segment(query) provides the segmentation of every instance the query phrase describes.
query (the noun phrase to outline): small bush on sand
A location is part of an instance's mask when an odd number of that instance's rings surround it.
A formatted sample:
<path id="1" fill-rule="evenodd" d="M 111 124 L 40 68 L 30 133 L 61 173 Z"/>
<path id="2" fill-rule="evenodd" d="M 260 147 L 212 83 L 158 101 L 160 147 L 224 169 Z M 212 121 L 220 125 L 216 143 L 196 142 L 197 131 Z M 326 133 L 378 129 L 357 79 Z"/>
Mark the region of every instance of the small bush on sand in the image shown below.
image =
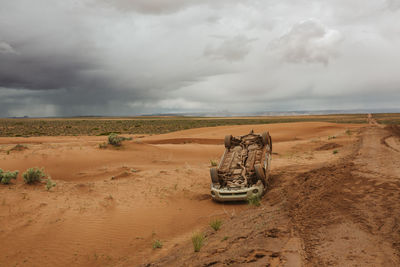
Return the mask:
<path id="1" fill-rule="evenodd" d="M 199 232 L 200 233 L 195 233 L 192 237 L 192 241 L 194 248 L 194 252 L 199 252 L 204 243 L 205 237 L 203 233 Z"/>
<path id="2" fill-rule="evenodd" d="M 162 248 L 163 245 L 161 241 L 159 240 L 154 240 L 152 246 L 153 250 L 154 249 Z"/>
<path id="3" fill-rule="evenodd" d="M 50 178 L 52 177 L 48 177 L 48 179 L 46 181 L 46 186 L 45 186 L 48 192 L 51 188 L 52 188 L 56 186 L 56 183 Z"/>
<path id="4" fill-rule="evenodd" d="M 121 146 L 122 142 L 123 141 L 128 140 L 132 140 L 132 138 L 128 138 L 120 136 L 119 135 L 115 133 L 111 133 L 108 137 L 108 143 L 114 146 Z"/>
<path id="5" fill-rule="evenodd" d="M 336 154 L 338 153 L 338 150 L 332 150 L 334 151 L 331 153 Z"/>
<path id="6" fill-rule="evenodd" d="M 28 147 L 24 145 L 19 144 L 15 145 L 12 149 L 11 147 L 10 151 L 22 151 L 28 149 Z"/>
<path id="7" fill-rule="evenodd" d="M 34 168 L 28 168 L 24 174 L 23 172 L 23 178 L 25 183 L 30 184 L 37 182 L 39 182 L 43 179 L 42 178 L 46 177 L 46 174 L 44 173 L 44 169 Z"/>
<path id="8" fill-rule="evenodd" d="M 216 219 L 210 222 L 211 229 L 212 228 L 216 231 L 218 231 L 220 228 L 222 224 L 222 221 L 218 219 Z"/>
<path id="9" fill-rule="evenodd" d="M 214 167 L 218 165 L 218 161 L 216 160 L 210 160 L 210 165 Z"/>
<path id="10" fill-rule="evenodd" d="M 0 170 L 0 183 L 3 184 L 9 184 L 12 179 L 14 179 L 14 181 L 17 177 L 19 172 L 17 171 L 3 171 L 1 168 Z"/>
<path id="11" fill-rule="evenodd" d="M 257 195 L 254 195 L 250 196 L 247 200 L 249 205 L 254 206 L 260 206 L 261 202 L 261 200 L 259 196 Z"/>
<path id="12" fill-rule="evenodd" d="M 102 149 L 103 149 L 107 148 L 107 144 L 108 143 L 104 142 L 100 144 L 99 143 L 99 148 Z"/>

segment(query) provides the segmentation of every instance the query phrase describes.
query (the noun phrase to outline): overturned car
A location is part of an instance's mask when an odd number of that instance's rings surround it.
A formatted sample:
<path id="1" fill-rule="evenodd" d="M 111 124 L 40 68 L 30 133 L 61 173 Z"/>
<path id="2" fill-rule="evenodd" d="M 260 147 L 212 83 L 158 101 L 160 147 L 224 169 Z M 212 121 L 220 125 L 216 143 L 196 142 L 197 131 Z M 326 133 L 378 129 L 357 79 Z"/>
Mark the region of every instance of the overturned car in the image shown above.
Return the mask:
<path id="1" fill-rule="evenodd" d="M 217 201 L 235 201 L 246 200 L 252 197 L 261 197 L 268 185 L 272 148 L 272 139 L 268 132 L 256 135 L 252 130 L 249 134 L 237 137 L 228 134 L 225 138 L 225 151 L 218 166 L 210 168 L 211 182 L 211 194 L 213 199 Z"/>

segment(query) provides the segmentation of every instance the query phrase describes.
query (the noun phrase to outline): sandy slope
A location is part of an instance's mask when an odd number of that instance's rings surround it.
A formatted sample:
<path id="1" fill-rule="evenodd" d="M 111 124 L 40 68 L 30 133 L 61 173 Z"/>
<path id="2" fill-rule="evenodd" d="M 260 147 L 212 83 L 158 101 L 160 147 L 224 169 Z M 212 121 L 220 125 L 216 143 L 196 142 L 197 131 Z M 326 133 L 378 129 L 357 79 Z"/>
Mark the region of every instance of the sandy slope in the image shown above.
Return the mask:
<path id="1" fill-rule="evenodd" d="M 261 207 L 245 211 L 239 216 L 232 216 L 221 230 L 215 233 L 211 230 L 206 230 L 207 240 L 201 252 L 193 253 L 187 241 L 186 246 L 178 247 L 166 257 L 151 262 L 148 266 L 290 266 L 400 266 L 400 217 L 398 213 L 400 206 L 400 127 L 384 128 L 374 125 L 363 128 L 347 142 L 341 142 L 340 157 L 333 159 L 326 158 L 325 163 L 305 165 L 299 169 L 297 164 L 274 169 L 272 187 L 263 200 Z"/>
<path id="2" fill-rule="evenodd" d="M 253 129 L 258 133 L 269 129 L 274 141 L 273 168 L 276 186 L 265 198 L 264 208 L 272 213 L 277 212 L 277 220 L 268 220 L 272 223 L 290 223 L 290 213 L 281 213 L 281 189 L 286 173 L 306 171 L 326 162 L 333 162 L 351 153 L 356 134 L 350 136 L 344 133 L 348 129 L 356 130 L 361 126 L 311 122 L 262 125 L 202 128 L 167 134 L 142 137 L 126 142 L 122 148 L 99 149 L 98 144 L 104 141 L 106 137 L 45 137 L 23 138 L 0 138 L 0 168 L 8 170 L 19 169 L 22 173 L 27 167 L 42 166 L 58 184 L 48 193 L 42 185 L 29 186 L 22 183 L 21 177 L 12 185 L 0 187 L 0 266 L 97 266 L 101 265 L 130 266 L 145 263 L 167 255 L 178 244 L 186 244 L 193 232 L 206 228 L 210 220 L 217 217 L 227 221 L 236 218 L 242 218 L 240 212 L 253 216 L 259 216 L 245 204 L 216 204 L 209 199 L 209 161 L 220 157 L 224 148 L 221 144 L 225 134 L 244 134 Z M 281 245 L 289 251 L 300 244 L 296 238 L 287 245 L 284 239 L 292 240 L 291 228 L 284 226 L 279 232 Z M 152 250 L 151 246 L 154 239 L 160 239 L 164 245 L 161 250 Z M 6 152 L 18 143 L 27 145 L 27 150 Z M 333 155 L 331 143 L 338 145 L 340 153 Z M 248 257 L 258 257 L 255 249 Z M 225 227 L 230 231 L 235 232 L 235 227 Z M 293 258 L 302 258 L 295 252 Z M 328 136 L 338 137 L 328 141 Z"/>

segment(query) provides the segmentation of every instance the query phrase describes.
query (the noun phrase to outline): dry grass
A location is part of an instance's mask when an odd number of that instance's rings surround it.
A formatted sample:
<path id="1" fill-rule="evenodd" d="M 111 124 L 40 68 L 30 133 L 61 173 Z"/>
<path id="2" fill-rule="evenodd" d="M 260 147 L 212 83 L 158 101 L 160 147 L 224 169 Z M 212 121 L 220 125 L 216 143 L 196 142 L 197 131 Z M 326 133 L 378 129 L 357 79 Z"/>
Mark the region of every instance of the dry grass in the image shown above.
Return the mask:
<path id="1" fill-rule="evenodd" d="M 210 222 L 211 229 L 212 228 L 216 231 L 218 231 L 222 225 L 222 221 L 218 219 L 216 219 Z"/>
<path id="2" fill-rule="evenodd" d="M 193 234 L 192 239 L 193 246 L 194 248 L 194 252 L 199 252 L 203 245 L 205 240 L 205 237 L 203 233 L 200 232 L 198 233 Z"/>
<path id="3" fill-rule="evenodd" d="M 121 118 L 77 118 L 55 119 L 0 119 L 0 136 L 18 137 L 29 136 L 66 136 L 89 135 L 107 136 L 112 133 L 121 134 L 156 134 L 165 133 L 195 128 L 220 126 L 262 124 L 297 122 L 312 122 L 357 123 L 366 123 L 366 114 L 347 114 L 345 115 L 328 115 L 296 116 L 282 116 L 230 118 L 185 117 L 143 117 Z M 400 121 L 400 114 L 382 118 L 384 121 L 391 120 L 396 120 Z"/>

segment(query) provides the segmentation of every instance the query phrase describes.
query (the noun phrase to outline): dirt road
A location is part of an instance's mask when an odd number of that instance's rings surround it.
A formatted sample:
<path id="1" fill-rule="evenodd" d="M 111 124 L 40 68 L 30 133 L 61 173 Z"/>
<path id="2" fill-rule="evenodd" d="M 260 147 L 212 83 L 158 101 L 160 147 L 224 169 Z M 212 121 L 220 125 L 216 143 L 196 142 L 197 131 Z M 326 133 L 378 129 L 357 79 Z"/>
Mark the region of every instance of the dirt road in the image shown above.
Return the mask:
<path id="1" fill-rule="evenodd" d="M 372 125 L 358 130 L 357 138 L 343 146 L 338 153 L 343 155 L 335 159 L 328 159 L 323 163 L 315 163 L 287 166 L 274 170 L 272 187 L 263 200 L 261 207 L 248 210 L 237 216 L 232 216 L 218 232 L 206 231 L 207 242 L 201 252 L 193 253 L 190 242 L 171 251 L 168 256 L 151 263 L 148 266 L 267 266 L 400 266 L 400 190 L 400 128 L 395 126 L 385 128 Z M 312 143 L 303 144 L 309 148 Z M 342 152 L 347 149 L 348 154 Z"/>
<path id="2" fill-rule="evenodd" d="M 400 266 L 400 224 L 400 215 L 396 212 L 400 207 L 400 154 L 396 150 L 399 144 L 397 136 L 391 148 L 381 142 L 392 133 L 378 127 L 369 127 L 362 130 L 359 143 L 353 154 L 345 158 L 336 164 L 316 169 L 298 176 L 293 186 L 289 186 L 288 195 L 290 206 L 290 214 L 294 228 L 304 242 L 306 258 L 304 262 L 310 265 L 361 266 Z"/>

